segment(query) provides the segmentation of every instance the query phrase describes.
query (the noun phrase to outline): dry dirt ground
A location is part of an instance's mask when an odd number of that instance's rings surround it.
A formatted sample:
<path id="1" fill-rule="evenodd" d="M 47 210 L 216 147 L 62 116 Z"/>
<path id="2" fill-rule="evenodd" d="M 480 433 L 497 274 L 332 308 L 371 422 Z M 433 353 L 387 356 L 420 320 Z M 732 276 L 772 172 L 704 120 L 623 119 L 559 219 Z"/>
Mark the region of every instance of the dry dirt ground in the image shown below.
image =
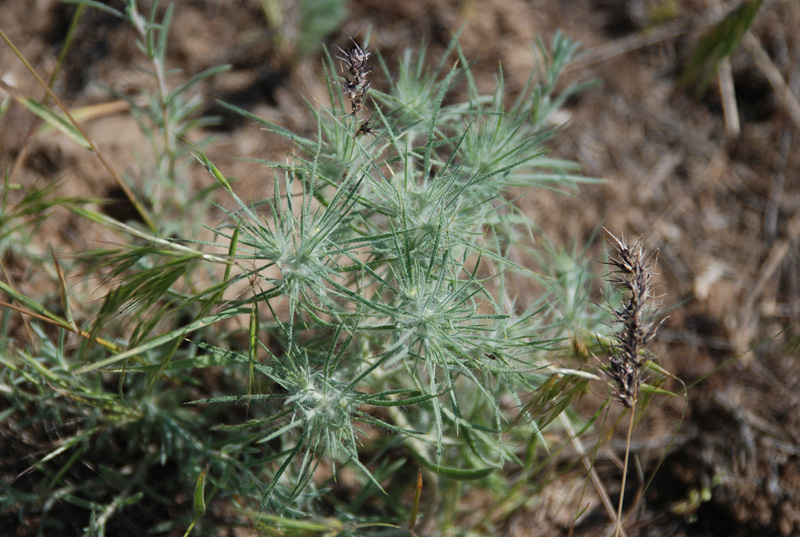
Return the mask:
<path id="1" fill-rule="evenodd" d="M 580 161 L 586 175 L 605 179 L 603 184 L 583 186 L 574 196 L 537 192 L 521 200 L 556 246 L 589 241 L 600 225 L 632 239 L 641 235 L 648 249 L 660 249 L 660 287 L 665 305 L 674 306 L 655 348 L 663 366 L 688 385 L 688 408 L 681 424 L 681 406 L 663 406 L 645 417 L 638 428 L 634 452 L 647 479 L 679 423 L 678 435 L 628 523 L 628 535 L 800 535 L 800 327 L 800 31 L 800 5 L 794 0 L 765 1 L 748 38 L 732 57 L 731 75 L 742 132 L 736 135 L 727 128 L 716 81 L 702 99 L 676 87 L 676 80 L 699 36 L 724 3 L 716 0 L 444 0 L 352 1 L 344 25 L 325 42 L 340 46 L 372 29 L 371 49 L 380 51 L 392 66 L 403 49 L 426 41 L 432 58 L 438 58 L 455 30 L 465 24 L 460 41 L 468 58 L 476 58 L 480 83 L 490 88 L 498 60 L 502 63 L 511 95 L 522 87 L 534 66 L 529 41 L 539 35 L 548 43 L 557 28 L 581 42 L 585 54 L 567 73 L 565 82 L 600 79 L 604 82 L 568 102 L 565 112 L 569 123 L 551 143 L 554 155 Z M 319 54 L 298 61 L 275 47 L 275 31 L 268 29 L 256 0 L 177 0 L 167 62 L 188 77 L 216 64 L 230 63 L 233 69 L 200 86 L 210 112 L 220 112 L 213 100 L 222 99 L 291 128 L 304 129 L 311 125 L 300 96 L 324 99 Z M 133 46 L 134 34 L 125 24 L 97 12 L 85 18 L 55 91 L 71 108 L 113 100 L 90 83 L 99 81 L 127 94 L 150 81 L 136 67 L 144 62 Z M 0 165 L 4 171 L 18 161 L 13 180 L 24 184 L 61 179 L 65 195 L 114 195 L 114 187 L 95 159 L 53 133 L 25 140 L 33 118 L 14 105 L 0 122 Z M 52 0 L 4 0 L 0 6 L 0 27 L 41 74 L 51 72 L 73 8 Z M 246 190 L 263 188 L 263 169 L 231 157 L 272 157 L 281 150 L 253 125 L 226 114 L 208 155 Z M 499 523 L 511 535 L 567 535 L 580 499 L 582 474 L 576 471 L 574 481 L 545 491 L 542 502 Z M 107 114 L 86 124 L 116 168 L 135 170 L 135 151 L 145 151 L 143 139 L 127 114 Z M 0 75 L 9 83 L 37 95 L 41 94 L 7 46 L 0 45 Z M 595 466 L 613 498 L 618 494 L 620 443 L 610 442 Z M 44 242 L 71 248 L 82 240 L 74 222 L 65 218 L 43 227 Z M 574 535 L 597 535 L 606 514 L 595 506 L 574 529 Z M 627 495 L 635 499 L 643 483 L 634 474 Z M 590 243 L 589 254 L 601 258 L 602 238 Z M 692 501 L 693 491 L 711 490 L 707 502 Z"/>

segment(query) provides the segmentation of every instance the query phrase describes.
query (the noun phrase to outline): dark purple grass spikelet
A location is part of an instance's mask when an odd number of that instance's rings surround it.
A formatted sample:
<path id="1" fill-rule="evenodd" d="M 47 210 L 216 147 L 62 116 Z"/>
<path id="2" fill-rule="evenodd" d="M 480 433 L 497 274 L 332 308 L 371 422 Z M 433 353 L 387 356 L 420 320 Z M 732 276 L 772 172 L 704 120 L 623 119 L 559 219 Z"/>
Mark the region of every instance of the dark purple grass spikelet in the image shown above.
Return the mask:
<path id="1" fill-rule="evenodd" d="M 354 47 L 348 51 L 338 48 L 342 55 L 336 57 L 346 64 L 350 77 L 344 74 L 345 82 L 339 83 L 345 88 L 345 92 L 350 100 L 351 104 L 351 115 L 355 116 L 363 107 L 363 101 L 370 87 L 369 73 L 373 70 L 367 66 L 367 62 L 371 54 L 366 47 L 362 48 L 357 43 L 353 42 Z"/>
<path id="2" fill-rule="evenodd" d="M 642 379 L 642 371 L 645 361 L 641 355 L 644 349 L 654 338 L 658 329 L 665 319 L 658 323 L 654 321 L 656 310 L 647 304 L 653 298 L 651 281 L 657 261 L 658 251 L 646 254 L 640 239 L 630 248 L 624 238 L 619 239 L 606 230 L 615 243 L 616 256 L 612 256 L 607 264 L 612 267 L 608 274 L 607 281 L 622 291 L 626 295 L 621 308 L 612 310 L 618 324 L 621 325 L 620 331 L 614 335 L 615 342 L 612 346 L 606 375 L 614 382 L 618 397 L 625 406 L 631 408 L 636 404 Z"/>

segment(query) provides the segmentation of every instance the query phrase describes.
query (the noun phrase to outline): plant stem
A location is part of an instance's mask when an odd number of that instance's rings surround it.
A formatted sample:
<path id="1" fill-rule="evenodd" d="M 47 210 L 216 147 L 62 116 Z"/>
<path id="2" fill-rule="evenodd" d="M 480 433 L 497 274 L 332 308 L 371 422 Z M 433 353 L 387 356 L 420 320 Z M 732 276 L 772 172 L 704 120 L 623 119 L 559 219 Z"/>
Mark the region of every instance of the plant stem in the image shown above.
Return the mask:
<path id="1" fill-rule="evenodd" d="M 81 135 L 86 141 L 94 154 L 101 162 L 117 184 L 122 190 L 135 208 L 145 224 L 150 230 L 155 231 L 157 227 L 144 207 L 138 200 L 131 190 L 121 177 L 105 158 L 83 128 L 73 117 L 65 105 L 53 92 L 31 65 L 14 45 L 2 30 L 0 30 L 0 36 L 12 50 L 17 58 L 21 61 L 26 68 L 36 79 L 38 83 L 42 86 L 49 96 L 58 106 L 63 112 L 68 121 L 79 131 Z"/>
<path id="2" fill-rule="evenodd" d="M 588 458 L 586 450 L 580 438 L 566 415 L 562 413 L 558 416 L 566 430 L 575 449 L 587 470 L 604 507 L 610 519 L 616 522 L 622 537 L 627 537 L 625 532 L 616 520 L 613 505 L 609 496 L 599 476 L 593 466 L 593 461 Z"/>
<path id="3" fill-rule="evenodd" d="M 622 526 L 622 513 L 628 466 L 633 426 L 634 424 L 635 411 L 636 405 L 635 399 L 630 409 L 630 414 L 629 425 L 627 434 L 625 455 L 618 508 L 616 524 L 615 537 L 618 537 Z"/>

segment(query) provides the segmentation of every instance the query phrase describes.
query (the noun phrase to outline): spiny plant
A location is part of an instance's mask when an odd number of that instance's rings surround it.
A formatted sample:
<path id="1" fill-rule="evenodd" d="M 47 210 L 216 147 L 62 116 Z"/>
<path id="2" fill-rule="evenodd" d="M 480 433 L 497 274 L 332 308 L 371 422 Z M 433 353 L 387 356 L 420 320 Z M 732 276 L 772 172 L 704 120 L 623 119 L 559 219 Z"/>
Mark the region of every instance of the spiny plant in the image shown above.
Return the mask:
<path id="1" fill-rule="evenodd" d="M 546 442 L 542 432 L 596 376 L 552 365 L 564 352 L 567 322 L 553 320 L 556 301 L 579 311 L 583 281 L 537 274 L 509 259 L 519 232 L 537 229 L 535 224 L 511 199 L 524 187 L 570 188 L 585 179 L 573 173 L 576 164 L 548 158 L 543 144 L 558 130 L 549 122 L 554 111 L 584 85 L 572 85 L 556 93 L 557 77 L 575 53 L 577 45 L 558 32 L 549 47 L 537 41 L 543 67 L 509 109 L 501 70 L 494 93 L 479 92 L 469 62 L 454 37 L 438 66 L 427 71 L 424 50 L 403 55 L 396 77 L 380 57 L 386 92 L 374 88 L 373 53 L 366 42 L 339 50 L 338 61 L 327 53 L 323 72 L 330 92 L 327 107 L 308 106 L 317 126 L 314 136 L 301 135 L 228 104 L 224 105 L 294 143 L 293 154 L 285 161 L 262 160 L 272 173 L 271 195 L 262 200 L 242 200 L 225 174 L 194 145 L 191 151 L 235 203 L 211 241 L 165 239 L 81 206 L 70 208 L 77 214 L 132 238 L 132 244 L 83 254 L 93 271 L 102 271 L 113 285 L 94 318 L 79 329 L 54 313 L 43 317 L 82 338 L 80 345 L 53 344 L 19 354 L 4 381 L 9 386 L 24 386 L 22 369 L 44 364 L 29 383 L 39 388 L 59 382 L 65 392 L 84 395 L 69 402 L 96 410 L 98 423 L 75 432 L 75 442 L 40 461 L 38 468 L 59 484 L 88 449 L 102 445 L 107 422 L 144 431 L 160 461 L 179 459 L 196 488 L 194 509 L 172 523 L 195 521 L 205 512 L 205 488 L 239 507 L 257 508 L 253 521 L 269 520 L 278 535 L 347 531 L 351 522 L 415 520 L 408 506 L 396 501 L 407 490 L 422 490 L 408 478 L 420 467 L 431 507 L 424 515 L 446 533 L 456 533 L 459 499 L 471 484 L 511 494 L 499 471 L 508 463 L 531 470 L 540 466 L 535 447 Z M 153 493 L 140 478 L 109 502 L 83 500 L 99 517 L 90 530 L 102 534 L 111 515 Z M 511 278 L 550 286 L 524 303 L 507 290 Z M 165 38 L 155 16 L 130 19 L 144 27 L 145 49 Z M 303 527 L 296 519 L 325 511 L 338 513 L 336 522 Z M 59 470 L 46 464 L 80 444 Z M 344 475 L 358 484 L 344 492 L 337 476 Z M 569 327 L 588 319 L 596 331 L 596 320 L 574 314 Z M 170 103 L 170 93 L 160 93 L 155 109 Z M 494 530 L 484 520 L 471 531 L 489 533 Z M 140 110 L 160 131 L 167 124 Z M 151 59 L 163 62 L 163 50 L 155 45 Z M 198 276 L 199 266 L 207 267 L 212 279 Z M 176 407 L 179 395 L 193 406 Z M 40 330 L 37 337 L 49 343 L 51 336 Z M 211 383 L 207 367 L 219 372 Z M 35 304 L 16 292 L 13 298 Z"/>
<path id="2" fill-rule="evenodd" d="M 204 399 L 196 403 L 257 402 L 270 418 L 255 418 L 240 426 L 261 431 L 260 443 L 274 443 L 279 463 L 265 471 L 268 482 L 260 508 L 289 514 L 303 495 L 315 489 L 314 472 L 320 464 L 356 466 L 369 486 L 384 490 L 362 457 L 392 438 L 439 483 L 486 478 L 508 461 L 522 463 L 507 439 L 509 417 L 523 392 L 534 393 L 553 375 L 566 375 L 565 393 L 577 394 L 588 379 L 574 371 L 552 371 L 541 357 L 555 343 L 544 326 L 541 301 L 520 312 L 505 291 L 506 274 L 527 272 L 507 259 L 507 247 L 494 229 L 524 224 L 526 217 L 504 198 L 512 186 L 537 186 L 546 181 L 569 185 L 580 179 L 562 172 L 567 165 L 545 159 L 541 143 L 554 132 L 544 121 L 553 110 L 555 78 L 574 52 L 575 46 L 558 33 L 547 59 L 545 85 L 532 85 L 509 112 L 504 111 L 502 73 L 494 94 L 481 97 L 456 39 L 450 44 L 460 61 L 449 72 L 410 72 L 408 59 L 400 64 L 402 86 L 390 84 L 389 94 L 371 90 L 368 46 L 357 44 L 339 56 L 347 73 L 337 80 L 335 62 L 328 56 L 329 108 L 311 109 L 317 122 L 317 138 L 306 138 L 236 109 L 295 143 L 298 152 L 288 164 L 265 161 L 268 166 L 283 172 L 264 208 L 269 219 L 251 203 L 240 200 L 219 169 L 199 152 L 197 156 L 238 203 L 226 232 L 233 264 L 250 267 L 238 277 L 257 282 L 258 293 L 229 303 L 228 313 L 250 310 L 248 353 L 210 346 L 206 349 L 251 366 L 251 376 L 266 375 L 279 392 Z M 468 81 L 468 101 L 442 104 L 460 77 Z M 526 421 L 539 432 L 554 415 L 530 415 Z M 412 81 L 429 94 L 428 100 L 410 99 Z M 360 118 L 372 94 L 371 119 Z M 268 307 L 270 319 L 264 324 L 258 312 Z M 287 479 L 292 492 L 277 493 Z M 364 136 L 365 122 L 374 136 Z M 265 342 L 277 339 L 277 350 Z"/>

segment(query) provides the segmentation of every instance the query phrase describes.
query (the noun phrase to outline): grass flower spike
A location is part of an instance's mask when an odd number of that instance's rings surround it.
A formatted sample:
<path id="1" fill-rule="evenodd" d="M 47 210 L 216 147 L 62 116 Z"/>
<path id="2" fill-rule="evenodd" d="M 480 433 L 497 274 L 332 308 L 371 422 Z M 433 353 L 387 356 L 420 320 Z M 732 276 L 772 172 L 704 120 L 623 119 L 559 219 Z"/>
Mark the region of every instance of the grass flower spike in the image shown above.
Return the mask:
<path id="1" fill-rule="evenodd" d="M 642 371 L 645 361 L 642 357 L 642 351 L 653 339 L 661 324 L 654 321 L 656 310 L 648 304 L 652 297 L 652 278 L 657 261 L 658 251 L 646 253 L 640 239 L 633 246 L 629 246 L 624 238 L 620 239 L 609 232 L 610 237 L 614 240 L 616 253 L 607 264 L 612 267 L 607 279 L 614 286 L 626 295 L 620 308 L 612 310 L 615 318 L 621 327 L 620 331 L 613 336 L 616 341 L 611 350 L 609 368 L 606 373 L 614 383 L 620 401 L 628 408 L 635 407 L 642 379 Z"/>
<path id="2" fill-rule="evenodd" d="M 354 42 L 354 48 L 347 52 L 341 49 L 339 49 L 343 56 L 337 57 L 346 64 L 348 71 L 352 78 L 345 75 L 345 82 L 341 83 L 351 103 L 351 115 L 356 116 L 363 107 L 363 101 L 370 88 L 370 82 L 368 76 L 372 69 L 366 65 L 371 53 Z"/>

